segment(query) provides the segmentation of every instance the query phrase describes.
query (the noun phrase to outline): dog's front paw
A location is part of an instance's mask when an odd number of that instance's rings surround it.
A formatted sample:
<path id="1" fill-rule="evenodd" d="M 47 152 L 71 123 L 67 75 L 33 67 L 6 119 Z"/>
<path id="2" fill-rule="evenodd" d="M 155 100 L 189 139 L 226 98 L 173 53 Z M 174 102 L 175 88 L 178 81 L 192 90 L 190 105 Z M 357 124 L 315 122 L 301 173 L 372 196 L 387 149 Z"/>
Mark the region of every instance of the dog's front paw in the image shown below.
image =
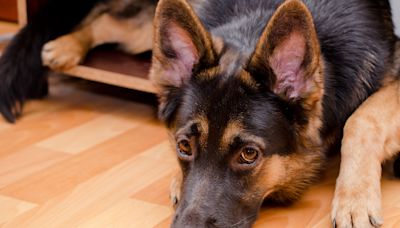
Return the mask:
<path id="1" fill-rule="evenodd" d="M 332 205 L 332 215 L 333 227 L 344 228 L 358 228 L 379 227 L 383 224 L 383 220 L 381 216 L 381 212 L 380 193 L 372 188 L 368 187 L 364 188 L 360 188 L 355 186 L 345 187 L 337 186 L 336 189 L 335 194 Z"/>
<path id="2" fill-rule="evenodd" d="M 47 66 L 53 70 L 59 71 L 68 69 L 73 67 L 80 63 L 86 54 L 87 48 L 78 39 L 71 35 L 66 35 L 60 37 L 55 40 L 49 42 L 44 45 L 42 51 L 42 61 L 44 66 Z"/>

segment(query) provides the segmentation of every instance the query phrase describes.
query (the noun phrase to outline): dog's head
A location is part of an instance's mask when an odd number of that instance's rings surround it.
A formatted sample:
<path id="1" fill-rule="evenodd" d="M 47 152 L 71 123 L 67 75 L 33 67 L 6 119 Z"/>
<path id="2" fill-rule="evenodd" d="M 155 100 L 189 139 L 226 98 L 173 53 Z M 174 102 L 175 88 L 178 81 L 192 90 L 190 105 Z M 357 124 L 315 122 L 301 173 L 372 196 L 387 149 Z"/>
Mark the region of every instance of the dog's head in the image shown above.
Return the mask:
<path id="1" fill-rule="evenodd" d="M 267 25 L 253 53 L 244 59 L 238 58 L 241 54 L 224 47 L 223 40 L 210 34 L 185 0 L 163 0 L 159 3 L 155 20 L 155 39 L 151 77 L 160 90 L 160 117 L 169 127 L 182 172 L 182 193 L 178 206 L 174 223 L 176 227 L 204 226 L 219 227 L 250 226 L 256 218 L 259 209 L 265 198 L 280 202 L 288 202 L 296 199 L 314 177 L 320 168 L 323 158 L 320 151 L 321 141 L 319 134 L 321 123 L 321 101 L 323 93 L 323 68 L 319 45 L 311 15 L 305 6 L 299 1 L 287 1 L 277 9 Z"/>

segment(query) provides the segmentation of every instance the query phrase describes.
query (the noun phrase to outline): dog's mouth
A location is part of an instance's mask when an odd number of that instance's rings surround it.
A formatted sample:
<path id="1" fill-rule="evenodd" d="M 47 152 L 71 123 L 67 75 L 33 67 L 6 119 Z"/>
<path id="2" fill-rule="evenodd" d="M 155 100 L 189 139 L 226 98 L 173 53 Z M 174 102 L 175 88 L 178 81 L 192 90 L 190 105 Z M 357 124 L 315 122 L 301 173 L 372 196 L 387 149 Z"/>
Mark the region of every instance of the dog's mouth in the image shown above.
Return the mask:
<path id="1" fill-rule="evenodd" d="M 177 228 L 184 227 L 209 227 L 222 228 L 226 227 L 239 228 L 251 227 L 255 222 L 257 218 L 259 213 L 259 209 L 255 209 L 254 212 L 235 216 L 232 216 L 230 210 L 226 211 L 219 210 L 218 212 L 210 213 L 205 213 L 203 210 L 183 209 L 178 208 L 177 212 L 175 215 L 173 223 L 171 227 Z M 234 210 L 238 208 L 231 208 Z"/>

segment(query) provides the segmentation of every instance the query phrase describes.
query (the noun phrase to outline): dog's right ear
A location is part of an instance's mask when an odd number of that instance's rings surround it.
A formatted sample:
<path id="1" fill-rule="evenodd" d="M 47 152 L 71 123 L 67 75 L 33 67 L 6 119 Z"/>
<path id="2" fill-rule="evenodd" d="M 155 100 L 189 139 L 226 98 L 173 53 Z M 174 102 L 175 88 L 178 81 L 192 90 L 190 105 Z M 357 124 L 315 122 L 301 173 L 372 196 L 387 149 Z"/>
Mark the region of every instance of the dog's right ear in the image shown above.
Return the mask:
<path id="1" fill-rule="evenodd" d="M 161 0 L 157 7 L 154 24 L 155 28 L 152 65 L 150 73 L 150 77 L 157 88 L 160 99 L 160 118 L 166 121 L 176 108 L 177 104 L 170 103 L 170 100 L 177 100 L 176 96 L 180 88 L 186 84 L 190 79 L 195 68 L 210 65 L 214 62 L 214 52 L 212 46 L 211 36 L 206 30 L 198 18 L 189 4 L 184 0 Z"/>
<path id="2" fill-rule="evenodd" d="M 272 91 L 284 99 L 293 103 L 299 103 L 303 106 L 313 106 L 319 102 L 322 98 L 323 90 L 323 63 L 321 53 L 321 49 L 311 12 L 303 2 L 299 0 L 286 0 L 277 9 L 268 23 L 263 33 L 249 62 L 248 71 L 254 75 L 258 75 Z"/>

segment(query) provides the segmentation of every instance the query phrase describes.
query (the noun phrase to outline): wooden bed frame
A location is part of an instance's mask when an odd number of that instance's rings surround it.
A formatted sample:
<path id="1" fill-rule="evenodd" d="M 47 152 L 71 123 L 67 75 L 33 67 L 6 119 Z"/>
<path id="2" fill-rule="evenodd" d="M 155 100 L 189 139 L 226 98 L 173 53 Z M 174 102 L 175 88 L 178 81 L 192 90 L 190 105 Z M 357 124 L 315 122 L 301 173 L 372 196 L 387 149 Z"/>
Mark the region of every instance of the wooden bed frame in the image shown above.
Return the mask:
<path id="1" fill-rule="evenodd" d="M 80 65 L 69 70 L 62 72 L 68 75 L 85 79 L 122 87 L 141 91 L 149 93 L 155 93 L 154 87 L 148 78 L 148 74 L 150 66 L 150 55 L 148 54 L 134 56 L 126 54 L 113 50 L 95 50 L 90 52 L 85 61 Z M 18 23 L 20 27 L 24 26 L 29 19 L 29 16 L 42 5 L 45 0 L 17 0 L 18 6 Z"/>

